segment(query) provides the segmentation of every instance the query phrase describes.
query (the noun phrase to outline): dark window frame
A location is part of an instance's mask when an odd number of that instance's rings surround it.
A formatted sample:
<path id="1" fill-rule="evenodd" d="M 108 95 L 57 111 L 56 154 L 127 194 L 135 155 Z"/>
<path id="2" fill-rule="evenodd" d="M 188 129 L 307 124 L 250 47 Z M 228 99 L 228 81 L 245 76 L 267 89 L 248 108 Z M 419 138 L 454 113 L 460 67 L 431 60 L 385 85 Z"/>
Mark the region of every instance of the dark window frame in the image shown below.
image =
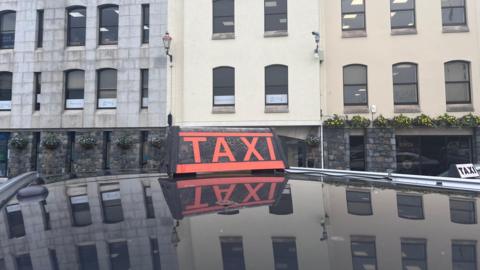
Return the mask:
<path id="1" fill-rule="evenodd" d="M 418 105 L 419 103 L 419 91 L 418 68 L 418 64 L 411 62 L 399 62 L 401 63 L 396 63 L 392 65 L 392 79 L 393 77 L 394 69 L 396 66 L 405 65 L 410 65 L 414 67 L 415 67 L 415 82 L 403 83 L 395 83 L 395 79 L 393 81 L 394 101 L 394 105 Z M 416 102 L 397 102 L 395 99 L 395 87 L 398 86 L 402 86 L 405 85 L 415 85 L 415 89 L 416 97 L 415 96 Z"/>
<path id="2" fill-rule="evenodd" d="M 449 198 L 450 221 L 453 223 L 460 224 L 476 224 L 478 223 L 476 210 L 477 211 L 476 201 L 474 200 L 463 198 L 455 198 L 453 198 L 455 197 Z M 467 203 L 471 203 L 473 207 L 473 212 L 472 210 L 473 216 L 473 222 L 464 222 L 454 221 L 454 218 L 453 211 L 466 212 L 468 211 L 461 209 L 456 209 L 452 208 L 452 201 L 463 202 Z"/>
<path id="3" fill-rule="evenodd" d="M 265 89 L 264 87 L 265 106 L 289 106 L 290 99 L 289 94 L 290 89 L 289 88 L 289 82 L 290 84 L 289 77 L 289 69 L 288 65 L 278 64 L 273 64 L 271 65 L 265 66 L 264 71 Z M 286 72 L 286 79 L 287 81 L 286 86 L 287 92 L 286 90 L 287 102 L 285 103 L 268 103 L 267 100 L 267 87 L 272 86 L 279 87 L 284 86 L 286 85 L 267 85 L 267 71 L 269 68 L 273 68 L 275 67 L 280 67 L 285 68 Z M 276 94 L 274 95 L 278 95 L 280 94 Z"/>
<path id="4" fill-rule="evenodd" d="M 118 265 L 117 257 L 118 258 L 123 258 L 120 256 L 115 257 L 111 255 L 114 253 L 112 252 L 114 247 L 117 248 L 125 248 L 126 254 L 122 254 L 126 260 L 124 263 L 126 264 L 121 266 L 125 267 L 121 269 L 132 269 L 131 266 L 130 255 L 130 251 L 128 245 L 128 241 L 124 240 L 125 241 L 120 241 L 108 242 L 108 246 L 107 244 L 109 257 L 110 266 L 112 270 L 117 269 Z"/>
<path id="5" fill-rule="evenodd" d="M 476 244 L 477 244 L 475 240 L 452 240 L 451 248 L 452 250 L 452 269 L 456 269 L 455 266 L 456 263 L 461 263 L 459 264 L 466 263 L 475 265 L 474 269 L 477 269 L 477 249 Z M 454 251 L 455 247 L 459 247 L 460 246 L 465 247 L 467 246 L 471 248 L 473 248 L 474 259 L 473 261 L 467 260 L 459 260 L 454 258 Z"/>
<path id="6" fill-rule="evenodd" d="M 366 31 L 366 0 L 363 0 L 363 11 L 359 12 L 344 12 L 341 1 L 340 0 L 341 10 L 341 26 L 342 32 L 357 31 Z M 344 16 L 347 15 L 359 15 L 359 14 L 363 15 L 363 28 L 349 28 L 347 29 L 343 28 L 343 24 Z"/>
<path id="7" fill-rule="evenodd" d="M 142 44 L 148 44 L 150 40 L 150 5 L 148 4 L 143 4 L 141 5 L 142 13 L 142 22 L 141 29 L 142 37 L 141 35 L 142 40 Z"/>
<path id="8" fill-rule="evenodd" d="M 246 268 L 245 259 L 245 255 L 243 241 L 243 237 L 241 236 L 220 236 L 219 241 L 220 241 L 220 245 L 222 261 L 222 265 L 224 270 L 228 270 L 230 268 L 226 268 L 225 261 L 226 258 L 229 258 L 225 253 L 224 245 L 222 244 L 236 243 L 236 244 L 240 243 L 242 248 L 242 255 L 241 253 L 242 264 L 239 266 L 237 263 L 238 269 L 242 269 L 245 270 Z"/>
<path id="9" fill-rule="evenodd" d="M 110 154 L 112 139 L 112 131 L 104 131 L 103 134 L 103 141 L 102 158 L 103 170 L 107 171 L 110 170 Z"/>
<path id="10" fill-rule="evenodd" d="M 369 97 L 369 93 L 368 84 L 369 84 L 368 79 L 368 66 L 363 64 L 351 64 L 343 66 L 343 93 L 344 97 L 343 100 L 344 106 L 368 106 Z M 364 103 L 349 103 L 345 102 L 345 87 L 347 86 L 365 86 L 366 94 L 366 102 Z M 361 67 L 365 68 L 365 80 L 366 84 L 346 84 L 345 75 L 345 70 L 350 67 Z"/>
<path id="11" fill-rule="evenodd" d="M 471 79 L 472 81 L 471 63 L 470 61 L 460 60 L 453 60 L 444 63 L 445 81 L 445 92 L 446 94 L 448 90 L 448 84 L 463 83 L 468 84 L 468 101 L 462 102 L 454 102 L 446 101 L 447 105 L 450 104 L 471 104 L 472 102 L 472 88 Z M 447 65 L 451 64 L 455 64 L 456 63 L 460 63 L 467 64 L 469 80 L 467 81 L 447 81 Z M 447 98 L 447 93 L 446 95 Z"/>
<path id="12" fill-rule="evenodd" d="M 399 218 L 415 220 L 421 220 L 425 219 L 424 206 L 423 201 L 423 197 L 422 195 L 412 194 L 407 194 L 397 193 L 396 200 L 397 198 L 397 208 L 398 216 Z M 413 197 L 420 198 L 420 204 L 419 206 L 421 210 L 421 217 L 408 217 L 400 214 L 400 206 L 406 207 L 409 208 L 417 207 L 416 205 L 400 203 L 398 199 L 403 196 L 404 197 Z"/>
<path id="13" fill-rule="evenodd" d="M 360 216 L 369 216 L 373 215 L 372 197 L 370 191 L 354 190 L 346 190 L 346 196 L 347 212 L 348 214 Z M 366 202 L 362 201 L 358 201 L 354 200 L 354 201 L 348 199 L 348 193 L 359 193 L 368 194 L 369 201 L 368 202 L 370 210 L 368 213 L 361 214 L 353 212 L 349 206 L 349 203 L 359 203 L 366 204 Z"/>
<path id="14" fill-rule="evenodd" d="M 5 91 L 7 91 L 7 96 L 9 95 L 10 97 L 10 99 L 8 100 L 4 100 L 0 99 L 0 101 L 8 101 L 12 102 L 13 90 L 13 73 L 11 72 L 6 71 L 2 71 L 1 73 L 0 71 L 0 76 L 3 75 L 10 75 L 10 85 L 11 85 L 10 89 L 1 89 L 0 87 L 0 92 Z M 11 107 L 10 109 L 0 109 L 0 111 L 11 111 Z M 12 106 L 11 104 L 10 106 Z M 8 92 L 9 90 L 9 93 Z"/>
<path id="15" fill-rule="evenodd" d="M 87 194 L 81 194 L 79 195 L 75 195 L 69 196 L 68 195 L 70 208 L 72 215 L 71 220 L 72 218 L 72 226 L 77 227 L 83 227 L 88 226 L 92 224 L 92 216 L 89 199 Z M 80 204 L 85 205 L 86 203 L 86 209 L 88 208 L 88 211 L 90 219 L 89 222 L 83 223 L 79 223 L 77 219 L 75 217 L 76 210 L 74 209 L 74 205 L 79 205 Z M 79 203 L 75 203 L 75 204 L 72 202 L 72 198 L 76 198 L 74 197 L 87 197 L 87 202 Z M 86 210 L 82 210 L 82 212 L 86 211 Z"/>
<path id="16" fill-rule="evenodd" d="M 95 243 L 90 243 L 92 244 L 80 244 L 76 246 L 78 259 L 79 269 L 82 270 L 98 270 L 100 269 L 98 259 L 98 253 L 97 248 Z M 83 255 L 87 255 L 85 254 L 88 248 L 93 248 L 95 252 L 95 255 L 93 259 L 92 257 L 86 258 L 89 260 L 85 260 L 89 263 L 85 264 L 83 259 L 84 259 Z"/>
<path id="17" fill-rule="evenodd" d="M 83 92 L 83 99 L 78 99 L 81 100 L 85 100 L 85 70 L 79 69 L 72 69 L 64 71 L 64 91 L 65 95 L 64 102 L 64 109 L 67 110 L 83 110 L 84 108 L 85 107 L 79 108 L 68 108 L 67 105 L 67 101 L 69 94 L 69 92 L 73 90 L 74 91 L 82 90 Z M 82 89 L 73 88 L 69 88 L 68 81 L 69 83 L 69 77 L 72 72 L 83 72 L 83 76 L 84 88 Z"/>
<path id="18" fill-rule="evenodd" d="M 51 222 L 50 213 L 47 209 L 47 204 L 46 200 L 42 200 L 40 203 L 40 204 L 42 215 L 43 222 L 44 226 L 44 230 L 51 230 Z"/>
<path id="19" fill-rule="evenodd" d="M 352 165 L 352 155 L 351 151 L 352 147 L 352 138 L 357 138 L 361 137 L 363 140 L 363 168 L 361 168 L 361 171 L 365 171 L 367 167 L 366 150 L 366 136 L 364 135 L 353 135 L 349 137 L 349 142 L 350 152 L 349 161 L 350 165 L 349 167 L 351 170 L 354 169 L 358 171 L 358 168 L 352 168 L 351 163 Z"/>
<path id="20" fill-rule="evenodd" d="M 121 198 L 120 189 L 114 189 L 116 190 L 101 191 L 100 194 L 101 205 L 102 209 L 103 223 L 109 224 L 113 224 L 122 222 L 125 220 L 123 206 Z M 114 201 L 112 200 L 104 200 L 103 195 L 105 193 L 112 193 L 114 192 L 118 192 L 120 197 L 114 200 L 118 200 L 118 203 L 113 204 L 115 205 L 110 205 L 106 206 L 105 202 L 108 201 Z M 121 216 L 118 220 L 114 219 L 110 219 L 108 214 L 107 213 L 108 210 L 113 207 L 120 207 L 121 212 Z"/>
<path id="21" fill-rule="evenodd" d="M 392 23 L 392 18 L 390 15 L 390 20 L 391 28 L 392 30 L 397 29 L 416 29 L 417 25 L 416 14 L 416 0 L 410 0 L 413 1 L 413 8 L 403 8 L 393 9 L 392 2 L 392 0 L 390 0 L 390 14 L 393 12 L 398 12 L 413 11 L 413 25 L 411 26 L 393 26 Z"/>
<path id="22" fill-rule="evenodd" d="M 42 48 L 43 46 L 44 27 L 44 10 L 42 9 L 38 10 L 37 11 L 37 20 L 36 39 L 36 48 Z"/>
<path id="23" fill-rule="evenodd" d="M 215 107 L 235 107 L 235 82 L 236 84 L 235 75 L 235 68 L 230 66 L 219 66 L 212 69 L 212 106 Z M 233 87 L 233 94 L 234 100 L 233 104 L 215 104 L 215 97 L 218 96 L 222 96 L 220 95 L 216 95 L 215 93 L 217 88 L 226 88 L 228 87 Z M 233 84 L 230 86 L 216 86 L 215 83 L 215 72 L 222 69 L 227 70 L 229 70 L 229 72 L 233 72 Z"/>
<path id="24" fill-rule="evenodd" d="M 376 246 L 376 241 L 375 237 L 369 236 L 351 236 L 350 243 L 350 247 L 352 259 L 352 269 L 356 269 L 354 264 L 355 258 L 366 259 L 373 259 L 375 262 L 375 269 L 378 269 L 377 251 Z M 370 245 L 373 244 L 373 248 L 375 256 L 374 257 L 370 256 L 361 256 L 355 255 L 353 245 L 354 247 L 354 243 L 365 243 Z"/>
<path id="25" fill-rule="evenodd" d="M 425 269 L 428 269 L 428 257 L 427 250 L 428 252 L 427 245 L 427 240 L 425 239 L 405 238 L 401 238 L 401 251 L 402 257 L 401 255 L 402 267 L 403 269 L 407 269 L 405 266 L 406 261 L 416 261 L 425 262 Z M 423 258 L 411 258 L 405 257 L 402 255 L 407 253 L 402 251 L 404 250 L 403 249 L 404 245 L 410 245 L 423 246 L 425 257 Z"/>
<path id="26" fill-rule="evenodd" d="M 116 95 L 115 99 L 119 98 L 118 97 L 118 70 L 114 68 L 103 68 L 101 69 L 97 69 L 96 74 L 96 84 L 97 88 L 96 92 L 97 96 L 96 101 L 96 108 L 99 109 L 116 109 L 117 107 L 118 106 L 112 107 L 101 107 L 99 106 L 100 96 L 100 92 L 104 91 L 115 90 L 115 95 Z M 112 70 L 116 72 L 116 79 L 117 77 L 116 84 L 116 88 L 110 88 L 100 89 L 101 79 L 101 73 L 108 70 Z"/>
<path id="27" fill-rule="evenodd" d="M 151 255 L 152 260 L 152 264 L 153 270 L 161 270 L 161 257 L 160 250 L 158 242 L 158 239 L 154 237 L 151 237 L 149 238 Z"/>
<path id="28" fill-rule="evenodd" d="M 87 12 L 87 8 L 84 6 L 78 5 L 74 5 L 76 6 L 70 6 L 66 8 L 67 26 L 67 32 L 66 45 L 69 47 L 74 47 L 85 46 L 86 44 L 86 30 Z M 85 26 L 81 27 L 72 27 L 71 19 L 69 13 L 75 10 L 79 10 L 81 9 L 85 10 Z M 72 29 L 83 29 L 85 39 L 80 42 L 77 44 L 72 42 L 70 39 Z"/>
<path id="29" fill-rule="evenodd" d="M 143 130 L 141 131 L 140 132 L 140 138 L 139 165 L 141 169 L 145 169 L 148 164 L 148 155 L 146 159 L 145 157 L 148 153 L 148 149 L 147 147 L 149 135 L 149 131 Z"/>
<path id="30" fill-rule="evenodd" d="M 154 219 L 155 217 L 155 210 L 152 193 L 152 190 L 151 186 L 143 186 L 143 190 L 145 206 L 146 216 L 147 219 Z M 150 195 L 146 194 L 148 193 L 148 190 L 150 190 Z"/>
<path id="31" fill-rule="evenodd" d="M 264 0 L 264 28 L 264 32 L 288 32 L 288 19 L 289 21 L 288 14 L 288 0 L 282 0 L 280 1 L 285 1 L 286 7 L 286 8 L 285 12 L 279 12 L 267 13 L 267 8 L 265 5 L 266 2 L 269 1 L 273 1 L 271 0 Z M 267 30 L 267 16 L 278 15 L 283 15 L 281 14 L 285 14 L 285 18 L 287 19 L 286 25 L 286 29 L 276 30 Z M 276 0 L 279 1 L 281 0 Z"/>
<path id="32" fill-rule="evenodd" d="M 280 251 L 276 251 L 275 249 L 275 244 L 278 243 L 292 243 L 295 247 L 295 265 L 292 267 L 288 267 L 288 269 L 297 270 L 299 269 L 298 259 L 297 244 L 296 237 L 287 236 L 289 237 L 281 236 L 273 236 L 271 237 L 272 241 L 272 246 L 274 261 L 274 269 L 280 269 L 276 267 L 276 261 L 281 258 L 283 259 L 286 257 L 279 256 L 282 254 L 275 254 Z"/>
<path id="33" fill-rule="evenodd" d="M 226 34 L 235 33 L 235 0 L 212 0 L 212 33 L 215 34 Z M 233 2 L 233 5 L 232 16 L 226 15 L 216 15 L 215 6 L 215 2 L 217 2 L 218 1 L 229 1 Z M 233 21 L 233 31 L 229 32 L 224 32 L 216 31 L 215 23 L 216 19 L 221 18 L 230 18 L 228 17 L 232 17 Z"/>
<path id="34" fill-rule="evenodd" d="M 450 6 L 444 7 L 443 5 L 441 6 L 442 16 L 442 26 L 468 26 L 467 9 L 467 5 L 466 0 L 463 1 L 464 5 L 462 6 L 458 5 L 454 6 Z M 444 10 L 453 9 L 458 9 L 461 8 L 463 9 L 464 17 L 465 20 L 464 23 L 445 23 L 443 19 L 443 12 Z"/>
<path id="35" fill-rule="evenodd" d="M 22 237 L 26 236 L 25 219 L 24 221 L 23 215 L 20 204 L 16 202 L 16 204 L 7 205 L 5 208 L 5 216 L 6 214 L 5 222 L 7 226 L 7 230 L 9 239 L 19 238 Z M 21 224 L 20 222 L 12 225 L 11 214 L 14 212 L 19 212 L 19 213 L 21 220 Z M 9 212 L 8 207 L 16 205 L 19 207 L 19 210 Z"/>
<path id="36" fill-rule="evenodd" d="M 0 157 L 2 157 L 2 159 L 0 159 L 0 165 L 4 165 L 4 173 L 3 174 L 1 169 L 0 171 L 0 177 L 7 177 L 9 173 L 8 170 L 9 163 L 8 156 L 8 146 L 10 135 L 10 133 L 6 132 L 0 132 Z"/>
<path id="37" fill-rule="evenodd" d="M 98 6 L 97 15 L 98 13 L 98 44 L 99 46 L 106 45 L 118 45 L 119 39 L 119 18 L 120 14 L 118 13 L 118 17 L 117 24 L 115 25 L 106 25 L 103 23 L 104 19 L 102 15 L 102 11 L 106 9 L 113 8 L 117 8 L 118 12 L 119 11 L 119 5 L 111 4 L 104 4 L 106 5 L 102 5 Z M 106 26 L 116 28 L 116 40 L 110 42 L 106 42 L 102 40 L 102 33 L 101 28 Z"/>
<path id="38" fill-rule="evenodd" d="M 14 49 L 15 45 L 16 24 L 16 15 L 17 15 L 15 10 L 5 10 L 0 12 L 0 50 L 5 49 Z M 1 22 L 3 20 L 3 16 L 5 16 L 12 13 L 15 14 L 15 26 L 13 31 L 11 31 L 2 31 L 1 28 L 2 27 Z M 5 46 L 2 42 L 2 39 L 3 35 L 10 34 L 12 34 L 13 33 L 13 44 Z"/>
<path id="39" fill-rule="evenodd" d="M 38 95 L 42 94 L 41 93 L 42 79 L 42 73 L 40 72 L 34 72 L 34 111 L 39 111 L 41 108 L 41 104 L 38 99 Z"/>
<path id="40" fill-rule="evenodd" d="M 141 109 L 146 109 L 148 108 L 149 88 L 150 84 L 149 86 L 150 74 L 149 69 L 141 69 L 140 72 L 140 92 L 141 98 L 140 96 Z M 143 100 L 145 98 L 147 98 L 147 104 L 145 104 Z M 145 77 L 143 76 L 146 76 L 146 80 L 145 82 Z M 145 86 L 146 84 L 146 88 Z"/>
<path id="41" fill-rule="evenodd" d="M 21 260 L 25 260 L 26 261 L 22 261 L 27 265 L 26 269 L 30 269 L 34 269 L 33 266 L 30 253 L 22 253 L 24 254 L 19 254 L 15 255 L 15 269 L 20 270 L 22 270 L 26 268 L 21 267 L 20 264 Z"/>

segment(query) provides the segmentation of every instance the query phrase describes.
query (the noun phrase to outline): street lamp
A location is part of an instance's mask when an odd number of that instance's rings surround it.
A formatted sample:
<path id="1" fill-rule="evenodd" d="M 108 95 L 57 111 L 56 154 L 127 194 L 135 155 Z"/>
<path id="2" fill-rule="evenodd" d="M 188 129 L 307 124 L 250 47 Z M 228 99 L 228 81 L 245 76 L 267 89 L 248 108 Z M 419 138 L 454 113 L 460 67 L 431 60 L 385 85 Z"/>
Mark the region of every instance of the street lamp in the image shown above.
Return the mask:
<path id="1" fill-rule="evenodd" d="M 323 60 L 321 56 L 321 53 L 319 48 L 320 36 L 319 32 L 313 31 L 312 30 L 312 35 L 313 35 L 315 39 L 316 47 L 314 50 L 314 56 L 315 58 L 320 60 L 320 63 Z"/>
<path id="2" fill-rule="evenodd" d="M 166 52 L 166 55 L 169 56 L 170 62 L 174 61 L 173 60 L 173 56 L 169 53 L 171 45 L 172 37 L 168 34 L 170 33 L 166 32 L 162 39 L 163 40 L 164 48 Z"/>

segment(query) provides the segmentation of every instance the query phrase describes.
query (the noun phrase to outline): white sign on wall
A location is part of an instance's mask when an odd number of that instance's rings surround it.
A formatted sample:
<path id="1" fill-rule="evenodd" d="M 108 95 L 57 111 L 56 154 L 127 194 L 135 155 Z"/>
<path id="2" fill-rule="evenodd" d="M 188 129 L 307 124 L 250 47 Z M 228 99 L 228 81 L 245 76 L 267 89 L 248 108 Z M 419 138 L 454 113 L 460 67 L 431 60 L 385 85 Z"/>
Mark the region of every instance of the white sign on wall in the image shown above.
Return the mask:
<path id="1" fill-rule="evenodd" d="M 98 100 L 98 107 L 101 108 L 116 108 L 116 98 L 103 98 Z"/>
<path id="2" fill-rule="evenodd" d="M 87 195 L 80 195 L 82 196 L 78 196 L 72 197 L 70 199 L 72 204 L 75 204 L 88 203 L 88 199 Z"/>
<path id="3" fill-rule="evenodd" d="M 11 110 L 11 101 L 0 101 L 0 110 Z"/>
<path id="4" fill-rule="evenodd" d="M 286 104 L 288 100 L 288 95 L 284 94 L 271 94 L 266 96 L 266 100 L 267 104 Z"/>
<path id="5" fill-rule="evenodd" d="M 468 178 L 479 177 L 480 175 L 479 173 L 473 164 L 456 164 L 456 167 L 459 174 L 461 178 Z"/>
<path id="6" fill-rule="evenodd" d="M 106 192 L 102 193 L 102 200 L 107 201 L 120 199 L 120 192 L 118 191 L 114 191 L 110 192 Z"/>
<path id="7" fill-rule="evenodd" d="M 235 103 L 235 97 L 233 95 L 230 95 L 226 96 L 214 96 L 214 104 L 217 105 L 234 105 Z"/>
<path id="8" fill-rule="evenodd" d="M 82 99 L 67 99 L 66 102 L 66 108 L 71 109 L 80 109 L 84 107 L 84 100 Z"/>

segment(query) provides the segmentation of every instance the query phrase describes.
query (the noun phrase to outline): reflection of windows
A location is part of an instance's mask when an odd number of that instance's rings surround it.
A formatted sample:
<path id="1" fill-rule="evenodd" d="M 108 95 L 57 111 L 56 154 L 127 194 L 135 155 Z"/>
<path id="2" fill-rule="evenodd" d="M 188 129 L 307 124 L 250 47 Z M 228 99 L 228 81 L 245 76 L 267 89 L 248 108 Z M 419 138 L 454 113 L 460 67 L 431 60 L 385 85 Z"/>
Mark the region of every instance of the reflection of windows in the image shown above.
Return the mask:
<path id="1" fill-rule="evenodd" d="M 350 168 L 351 170 L 360 171 L 365 171 L 366 167 L 365 156 L 365 147 L 364 136 L 350 136 L 349 142 L 350 148 Z"/>
<path id="2" fill-rule="evenodd" d="M 34 97 L 34 107 L 35 111 L 39 111 L 41 105 L 39 101 L 39 97 L 41 93 L 41 72 L 35 72 L 34 75 L 34 86 L 35 90 Z"/>
<path id="3" fill-rule="evenodd" d="M 84 46 L 86 37 L 86 7 L 72 7 L 67 9 L 68 18 L 67 21 L 67 46 Z"/>
<path id="4" fill-rule="evenodd" d="M 418 88 L 417 69 L 417 65 L 412 63 L 402 63 L 393 65 L 393 77 L 394 99 L 394 105 L 411 104 L 418 104 Z"/>
<path id="5" fill-rule="evenodd" d="M 468 200 L 456 199 L 450 198 L 450 213 L 451 221 L 455 223 L 466 224 L 476 224 L 476 209 L 474 200 Z"/>
<path id="6" fill-rule="evenodd" d="M 442 22 L 443 26 L 452 26 L 467 25 L 465 0 L 442 0 Z"/>
<path id="7" fill-rule="evenodd" d="M 140 168 L 145 168 L 147 167 L 149 158 L 147 150 L 149 148 L 147 148 L 149 132 L 147 131 L 141 131 L 140 136 Z"/>
<path id="8" fill-rule="evenodd" d="M 1 133 L 0 131 L 0 177 L 5 177 L 7 176 L 8 162 L 8 147 L 9 133 Z"/>
<path id="9" fill-rule="evenodd" d="M 406 270 L 410 269 L 425 270 L 427 269 L 426 252 L 426 240 L 420 239 L 401 239 L 401 249 L 402 261 L 403 269 Z"/>
<path id="10" fill-rule="evenodd" d="M 113 69 L 102 69 L 97 71 L 97 87 L 98 103 L 97 105 L 99 109 L 110 108 L 116 108 L 117 96 L 117 70 Z"/>
<path id="11" fill-rule="evenodd" d="M 143 4 L 142 7 L 142 43 L 147 44 L 145 43 L 149 43 L 149 33 L 150 25 L 149 21 L 150 13 L 150 8 L 149 4 Z"/>
<path id="12" fill-rule="evenodd" d="M 264 0 L 265 6 L 265 32 L 272 31 L 288 31 L 287 10 L 287 0 Z"/>
<path id="13" fill-rule="evenodd" d="M 363 65 L 355 64 L 353 65 L 343 66 L 344 96 L 344 105 L 368 105 L 368 96 L 367 73 L 367 66 Z"/>
<path id="14" fill-rule="evenodd" d="M 397 198 L 398 216 L 402 218 L 411 219 L 424 219 L 423 205 L 423 201 L 422 196 L 416 195 L 409 195 L 397 194 Z"/>
<path id="15" fill-rule="evenodd" d="M 476 257 L 476 241 L 467 241 L 454 240 L 452 243 L 452 262 L 453 270 L 472 270 L 477 269 Z"/>
<path id="16" fill-rule="evenodd" d="M 95 244 L 90 244 L 92 245 L 79 245 L 78 248 L 78 254 L 80 265 L 80 270 L 98 270 L 99 268 L 98 262 L 97 251 Z"/>
<path id="17" fill-rule="evenodd" d="M 297 270 L 298 268 L 297 256 L 296 243 L 295 238 L 291 237 L 272 237 L 273 250 L 274 256 L 275 270 L 280 270 L 284 269 L 293 270 Z"/>
<path id="18" fill-rule="evenodd" d="M 349 214 L 358 215 L 372 215 L 371 196 L 370 192 L 358 191 L 346 191 L 347 205 L 347 209 Z"/>
<path id="19" fill-rule="evenodd" d="M 292 200 L 291 189 L 290 185 L 287 184 L 283 190 L 280 198 L 276 204 L 269 207 L 269 211 L 271 214 L 280 215 L 286 215 L 293 214 L 293 205 Z"/>
<path id="20" fill-rule="evenodd" d="M 31 258 L 29 254 L 23 254 L 21 255 L 17 255 L 15 259 L 16 265 L 16 270 L 33 270 L 33 268 Z"/>
<path id="21" fill-rule="evenodd" d="M 288 105 L 288 67 L 284 65 L 271 65 L 266 67 L 265 68 L 265 105 Z"/>
<path id="22" fill-rule="evenodd" d="M 85 74 L 83 70 L 70 70 L 65 72 L 65 109 L 82 109 L 84 106 L 84 102 Z"/>
<path id="23" fill-rule="evenodd" d="M 70 202 L 72 211 L 73 225 L 76 226 L 84 226 L 92 224 L 90 209 L 87 195 L 80 195 L 78 196 L 71 196 L 70 198 Z"/>
<path id="24" fill-rule="evenodd" d="M 11 110 L 12 101 L 12 73 L 10 72 L 0 72 L 0 111 L 7 111 Z"/>
<path id="25" fill-rule="evenodd" d="M 349 0 L 341 0 L 342 18 L 342 31 L 361 30 L 366 30 L 365 19 L 365 5 L 364 0 L 359 0 L 355 1 Z"/>
<path id="26" fill-rule="evenodd" d="M 54 249 L 49 249 L 49 257 L 52 268 L 52 270 L 59 270 L 58 258 L 57 257 L 56 250 Z"/>
<path id="27" fill-rule="evenodd" d="M 235 69 L 231 67 L 218 67 L 213 69 L 213 106 L 235 106 Z"/>
<path id="28" fill-rule="evenodd" d="M 223 267 L 224 270 L 245 270 L 245 266 L 243 248 L 242 237 L 220 237 L 220 241 L 222 253 Z"/>
<path id="29" fill-rule="evenodd" d="M 149 70 L 147 69 L 141 69 L 141 108 L 148 108 L 149 88 Z"/>
<path id="30" fill-rule="evenodd" d="M 118 6 L 114 5 L 107 5 L 99 7 L 99 45 L 103 45 L 118 44 L 118 24 L 119 10 Z"/>
<path id="31" fill-rule="evenodd" d="M 144 186 L 144 196 L 145 200 L 146 214 L 147 218 L 155 218 L 154 206 L 153 204 L 152 191 L 150 186 Z"/>
<path id="32" fill-rule="evenodd" d="M 8 225 L 9 237 L 12 238 L 21 237 L 25 235 L 25 230 L 23 217 L 20 206 L 19 204 L 14 204 L 6 206 L 6 210 L 7 220 Z"/>
<path id="33" fill-rule="evenodd" d="M 51 229 L 50 214 L 48 211 L 47 206 L 47 202 L 44 200 L 40 202 L 40 205 L 43 219 L 44 227 L 45 230 L 49 230 Z"/>
<path id="34" fill-rule="evenodd" d="M 375 237 L 359 236 L 351 236 L 351 244 L 352 260 L 353 270 L 360 270 L 367 269 L 372 270 L 377 269 L 376 250 Z"/>
<path id="35" fill-rule="evenodd" d="M 470 63 L 465 61 L 453 61 L 445 63 L 445 76 L 446 100 L 447 104 L 461 104 L 470 103 L 471 101 L 470 68 Z"/>
<path id="36" fill-rule="evenodd" d="M 234 0 L 213 0 L 213 33 L 234 33 Z"/>
<path id="37" fill-rule="evenodd" d="M 131 269 L 130 266 L 129 254 L 127 242 L 112 242 L 114 243 L 109 243 L 109 249 L 111 268 L 117 270 L 127 270 Z"/>
<path id="38" fill-rule="evenodd" d="M 391 29 L 404 28 L 415 28 L 415 0 L 404 0 L 400 1 L 396 0 L 390 0 L 391 6 Z"/>
<path id="39" fill-rule="evenodd" d="M 158 243 L 157 238 L 150 238 L 150 244 L 152 260 L 153 270 L 161 270 L 161 266 L 160 255 L 159 247 Z"/>
<path id="40" fill-rule="evenodd" d="M 14 48 L 15 38 L 16 12 L 12 11 L 3 11 L 5 12 L 0 12 L 0 49 L 10 49 Z"/>
<path id="41" fill-rule="evenodd" d="M 118 222 L 123 221 L 123 212 L 120 195 L 120 190 L 109 191 L 101 192 L 101 197 L 103 210 L 104 220 L 105 223 L 114 223 Z"/>

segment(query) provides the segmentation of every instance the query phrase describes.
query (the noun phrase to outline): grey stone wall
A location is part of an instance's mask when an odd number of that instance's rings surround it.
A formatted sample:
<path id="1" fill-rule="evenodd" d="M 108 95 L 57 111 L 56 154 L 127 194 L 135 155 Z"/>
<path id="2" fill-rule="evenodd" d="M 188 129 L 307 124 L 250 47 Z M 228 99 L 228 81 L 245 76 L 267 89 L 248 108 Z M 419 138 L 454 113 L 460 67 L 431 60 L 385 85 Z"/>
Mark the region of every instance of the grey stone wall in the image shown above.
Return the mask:
<path id="1" fill-rule="evenodd" d="M 53 132 L 41 132 L 41 141 L 39 149 L 39 163 L 38 170 L 42 175 L 56 177 L 64 175 L 66 173 L 67 151 L 67 142 L 68 140 L 66 132 L 62 131 L 58 132 L 51 131 Z M 49 133 L 55 134 L 60 141 L 60 145 L 55 149 L 49 149 L 45 147 L 42 143 L 45 137 Z"/>
<path id="2" fill-rule="evenodd" d="M 9 169 L 8 175 L 15 176 L 31 170 L 34 162 L 33 157 L 33 134 L 30 132 L 14 132 L 11 134 L 11 138 L 12 138 L 18 135 L 26 139 L 28 143 L 24 149 L 17 149 L 13 147 L 9 146 L 9 150 L 8 171 Z"/>
<path id="3" fill-rule="evenodd" d="M 325 168 L 332 169 L 348 169 L 349 165 L 348 142 L 348 135 L 346 129 L 340 128 L 324 128 L 324 148 Z"/>
<path id="4" fill-rule="evenodd" d="M 140 131 L 134 130 L 121 130 L 117 131 L 112 131 L 112 143 L 110 149 L 110 154 L 111 160 L 110 162 L 112 171 L 117 171 L 139 169 L 140 165 Z M 127 149 L 123 149 L 118 146 L 116 142 L 121 136 L 127 136 L 133 140 L 133 145 Z"/>
<path id="5" fill-rule="evenodd" d="M 86 175 L 94 173 L 102 170 L 103 166 L 102 146 L 103 142 L 103 135 L 101 131 L 80 131 L 76 133 L 75 144 L 73 158 L 73 173 L 81 175 Z M 79 142 L 82 136 L 90 136 L 96 139 L 96 145 L 89 149 L 82 146 Z"/>
<path id="6" fill-rule="evenodd" d="M 167 172 L 167 165 L 168 160 L 167 151 L 167 129 L 156 129 L 158 130 L 153 130 L 149 132 L 148 140 L 149 142 L 146 147 L 147 163 L 144 168 L 145 169 L 151 171 Z M 150 142 L 155 138 L 163 138 L 163 143 L 161 147 L 154 147 Z"/>
<path id="7" fill-rule="evenodd" d="M 367 128 L 366 131 L 366 163 L 368 171 L 382 172 L 386 172 L 388 170 L 396 170 L 396 144 L 395 133 L 394 129 L 388 128 Z"/>

